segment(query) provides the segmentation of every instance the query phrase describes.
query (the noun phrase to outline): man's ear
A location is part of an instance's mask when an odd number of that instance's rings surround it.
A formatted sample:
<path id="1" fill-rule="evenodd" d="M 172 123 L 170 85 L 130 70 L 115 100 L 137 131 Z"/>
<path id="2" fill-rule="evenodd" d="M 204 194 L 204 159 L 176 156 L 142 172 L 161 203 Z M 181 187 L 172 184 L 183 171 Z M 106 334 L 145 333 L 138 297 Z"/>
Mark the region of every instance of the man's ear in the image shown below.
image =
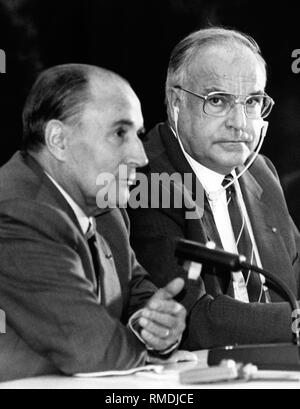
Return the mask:
<path id="1" fill-rule="evenodd" d="M 45 142 L 48 149 L 51 154 L 58 160 L 64 162 L 66 155 L 66 146 L 67 142 L 65 125 L 60 121 L 56 120 L 52 120 L 47 123 L 45 130 Z"/>
<path id="2" fill-rule="evenodd" d="M 171 88 L 168 93 L 168 102 L 170 114 L 172 118 L 173 123 L 176 123 L 178 119 L 178 116 L 181 99 L 180 96 L 180 91 L 174 88 Z"/>

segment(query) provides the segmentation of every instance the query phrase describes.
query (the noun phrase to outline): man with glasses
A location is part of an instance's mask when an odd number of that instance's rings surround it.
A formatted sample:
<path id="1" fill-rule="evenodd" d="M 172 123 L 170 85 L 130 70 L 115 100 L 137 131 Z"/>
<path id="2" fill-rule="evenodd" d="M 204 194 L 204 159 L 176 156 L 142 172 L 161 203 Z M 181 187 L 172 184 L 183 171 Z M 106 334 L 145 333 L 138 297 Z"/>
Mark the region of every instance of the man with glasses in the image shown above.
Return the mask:
<path id="1" fill-rule="evenodd" d="M 150 177 L 154 174 L 169 174 L 192 175 L 193 186 L 184 190 L 202 211 L 198 218 L 188 218 L 186 209 L 175 206 L 143 209 L 129 210 L 132 226 L 132 243 L 140 262 L 151 274 L 154 281 L 160 286 L 172 279 L 186 274 L 174 255 L 176 238 L 183 238 L 204 243 L 214 241 L 218 247 L 230 252 L 243 254 L 250 263 L 271 271 L 283 280 L 298 297 L 299 259 L 299 234 L 290 217 L 276 171 L 270 161 L 259 154 L 267 129 L 266 119 L 273 107 L 274 101 L 266 93 L 266 64 L 254 39 L 236 31 L 219 28 L 210 28 L 193 33 L 178 44 L 172 54 L 168 71 L 166 90 L 168 122 L 157 126 L 149 133 L 146 148 L 150 163 L 145 172 Z M 183 345 L 189 349 L 207 348 L 235 344 L 286 342 L 292 340 L 291 321 L 291 311 L 283 296 L 267 284 L 264 278 L 250 271 L 242 271 L 235 273 L 223 273 L 215 269 L 202 272 L 192 291 L 188 291 L 182 301 L 189 309 L 188 327 Z M 196 195 L 199 184 L 204 191 L 204 196 Z"/>

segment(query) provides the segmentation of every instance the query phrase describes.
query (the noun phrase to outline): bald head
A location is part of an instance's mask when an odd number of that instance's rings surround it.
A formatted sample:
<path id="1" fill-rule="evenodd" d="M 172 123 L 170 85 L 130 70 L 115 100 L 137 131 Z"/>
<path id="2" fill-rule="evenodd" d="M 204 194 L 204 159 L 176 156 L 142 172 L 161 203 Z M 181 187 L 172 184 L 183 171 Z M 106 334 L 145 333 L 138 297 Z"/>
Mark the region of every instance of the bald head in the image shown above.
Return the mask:
<path id="1" fill-rule="evenodd" d="M 128 82 L 116 74 L 99 68 L 97 71 L 91 73 L 89 77 L 88 87 L 89 99 L 88 103 L 104 107 L 103 110 L 108 109 L 114 109 L 121 108 L 129 102 L 131 102 L 140 107 L 140 102 L 138 98 Z"/>
<path id="2" fill-rule="evenodd" d="M 80 122 L 81 115 L 87 103 L 99 96 L 103 95 L 103 101 L 106 100 L 110 92 L 114 94 L 123 90 L 129 91 L 134 94 L 128 82 L 118 75 L 105 69 L 94 66 L 78 64 L 69 64 L 54 67 L 42 72 L 31 90 L 24 107 L 23 116 L 23 148 L 27 151 L 39 151 L 45 144 L 45 129 L 48 122 L 52 120 L 56 120 L 73 125 Z"/>

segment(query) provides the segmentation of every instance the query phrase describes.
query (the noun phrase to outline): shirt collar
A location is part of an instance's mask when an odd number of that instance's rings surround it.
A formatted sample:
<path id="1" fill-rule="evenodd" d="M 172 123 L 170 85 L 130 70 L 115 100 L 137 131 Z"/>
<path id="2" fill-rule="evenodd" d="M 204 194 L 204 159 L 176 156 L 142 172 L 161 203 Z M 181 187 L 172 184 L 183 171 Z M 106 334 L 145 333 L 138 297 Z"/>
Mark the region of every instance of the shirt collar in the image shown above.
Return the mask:
<path id="1" fill-rule="evenodd" d="M 86 235 L 89 229 L 91 224 L 93 224 L 93 218 L 89 218 L 80 207 L 63 188 L 45 171 L 45 173 L 52 182 L 57 188 L 64 197 L 67 202 L 70 206 L 75 214 L 78 220 L 80 226 L 84 234 L 85 235 Z"/>

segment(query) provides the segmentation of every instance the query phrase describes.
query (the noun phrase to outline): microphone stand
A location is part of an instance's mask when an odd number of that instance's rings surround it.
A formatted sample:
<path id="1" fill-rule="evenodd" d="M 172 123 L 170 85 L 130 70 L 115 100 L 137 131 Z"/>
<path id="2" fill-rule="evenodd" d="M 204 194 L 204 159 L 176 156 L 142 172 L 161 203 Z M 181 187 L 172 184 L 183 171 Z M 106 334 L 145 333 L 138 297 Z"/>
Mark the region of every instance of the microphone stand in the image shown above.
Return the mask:
<path id="1" fill-rule="evenodd" d="M 293 334 L 293 343 L 284 343 L 261 345 L 253 345 L 227 346 L 223 348 L 216 348 L 209 351 L 208 362 L 209 366 L 219 365 L 224 360 L 233 360 L 239 363 L 256 365 L 259 369 L 286 370 L 295 370 L 300 371 L 300 328 L 297 328 Z M 300 318 L 299 309 L 299 304 L 294 294 L 282 279 L 271 273 L 247 262 L 244 256 L 233 254 L 217 249 L 210 242 L 206 245 L 191 241 L 179 239 L 176 245 L 175 255 L 182 261 L 192 262 L 200 265 L 199 276 L 192 279 L 196 280 L 199 278 L 202 270 L 203 265 L 211 266 L 231 272 L 235 272 L 243 270 L 251 270 L 262 275 L 279 290 L 283 293 L 291 306 L 293 311 L 297 312 L 296 316 L 293 315 L 292 323 Z"/>
<path id="2" fill-rule="evenodd" d="M 241 261 L 241 268 L 243 269 L 250 270 L 262 275 L 269 281 L 285 294 L 286 299 L 288 300 L 292 308 L 292 311 L 298 311 L 297 317 L 293 318 L 295 320 L 299 318 L 299 304 L 294 294 L 282 279 L 267 271 L 256 266 L 243 261 Z M 294 340 L 294 344 L 300 347 L 300 329 L 297 329 L 293 334 Z"/>

